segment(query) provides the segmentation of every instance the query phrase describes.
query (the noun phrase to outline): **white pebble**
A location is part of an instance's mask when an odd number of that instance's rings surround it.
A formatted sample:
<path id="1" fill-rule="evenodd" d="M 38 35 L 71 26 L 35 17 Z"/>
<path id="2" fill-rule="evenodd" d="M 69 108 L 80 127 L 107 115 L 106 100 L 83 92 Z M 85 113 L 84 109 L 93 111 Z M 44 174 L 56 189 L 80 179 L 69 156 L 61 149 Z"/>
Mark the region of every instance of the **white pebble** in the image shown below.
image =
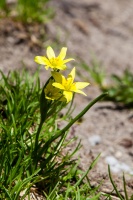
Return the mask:
<path id="1" fill-rule="evenodd" d="M 101 144 L 101 137 L 98 135 L 94 135 L 90 137 L 88 138 L 90 139 L 88 139 L 91 145 L 94 146 L 99 144 L 100 142 Z"/>
<path id="2" fill-rule="evenodd" d="M 110 167 L 111 171 L 115 173 L 124 172 L 131 174 L 133 174 L 133 171 L 130 166 L 129 166 L 123 162 L 119 162 L 114 156 L 108 156 L 105 158 L 105 162 L 109 165 L 110 165 Z"/>
<path id="3" fill-rule="evenodd" d="M 118 160 L 113 156 L 107 156 L 105 159 L 106 163 L 112 166 L 114 166 L 118 164 Z"/>

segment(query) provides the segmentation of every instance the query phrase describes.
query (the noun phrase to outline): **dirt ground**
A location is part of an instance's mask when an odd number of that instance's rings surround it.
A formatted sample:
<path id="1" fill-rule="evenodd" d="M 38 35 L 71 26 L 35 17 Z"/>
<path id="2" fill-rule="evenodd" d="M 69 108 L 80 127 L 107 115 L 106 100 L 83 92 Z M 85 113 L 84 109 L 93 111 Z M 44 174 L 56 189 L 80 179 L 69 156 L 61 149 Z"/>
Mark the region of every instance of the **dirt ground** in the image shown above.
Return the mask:
<path id="1" fill-rule="evenodd" d="M 36 70 L 37 64 L 33 62 L 36 55 L 45 55 L 45 48 L 41 48 L 55 43 L 55 49 L 59 50 L 63 46 L 68 47 L 68 57 L 74 57 L 78 61 L 83 60 L 85 63 L 90 64 L 93 56 L 94 55 L 104 68 L 109 76 L 111 73 L 120 74 L 127 68 L 133 71 L 133 1 L 131 0 L 81 0 L 54 0 L 49 3 L 54 9 L 56 13 L 54 19 L 49 22 L 45 25 L 23 26 L 20 22 L 15 22 L 9 19 L 0 19 L 0 69 L 6 73 L 10 70 L 21 70 L 23 66 L 32 73 Z M 101 152 L 101 156 L 97 165 L 90 175 L 94 185 L 103 178 L 104 182 L 102 187 L 102 191 L 107 193 L 111 191 L 111 185 L 108 179 L 108 173 L 107 168 L 110 163 L 112 173 L 121 191 L 123 191 L 121 178 L 123 171 L 127 180 L 127 189 L 130 195 L 133 194 L 133 110 L 122 109 L 118 109 L 114 103 L 105 101 L 98 103 L 90 109 L 90 110 L 83 118 L 82 123 L 74 125 L 75 133 L 81 140 L 82 144 L 82 147 L 79 153 L 82 168 L 87 169 L 93 159 Z M 87 97 L 80 95 L 76 95 L 75 102 L 77 106 L 73 115 L 75 115 L 81 111 L 92 99 L 100 95 L 100 91 L 96 85 L 91 84 L 86 90 Z M 42 68 L 40 75 L 42 82 L 47 81 L 48 73 Z M 89 82 L 89 76 L 78 66 L 78 70 L 81 74 L 84 73 Z"/>

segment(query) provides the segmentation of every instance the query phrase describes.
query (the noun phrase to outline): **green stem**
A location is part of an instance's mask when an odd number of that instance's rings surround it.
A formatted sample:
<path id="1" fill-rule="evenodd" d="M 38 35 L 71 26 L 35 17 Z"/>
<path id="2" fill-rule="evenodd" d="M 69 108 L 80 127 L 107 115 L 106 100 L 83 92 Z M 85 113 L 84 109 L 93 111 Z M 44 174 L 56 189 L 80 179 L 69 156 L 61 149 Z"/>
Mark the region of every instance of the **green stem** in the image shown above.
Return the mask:
<path id="1" fill-rule="evenodd" d="M 40 123 L 36 134 L 35 143 L 34 152 L 33 150 L 34 155 L 33 156 L 35 160 L 35 169 L 37 166 L 37 164 L 38 160 L 37 162 L 38 158 L 38 154 L 37 150 L 38 152 L 38 147 L 39 135 L 42 128 L 43 122 L 44 121 L 40 121 Z"/>
<path id="2" fill-rule="evenodd" d="M 71 123 L 69 123 L 61 130 L 47 142 L 47 145 L 51 143 L 56 139 L 62 135 L 63 133 L 64 135 L 66 131 L 79 119 L 91 108 L 94 104 L 106 96 L 108 93 L 104 93 L 102 94 L 89 103 L 84 109 L 84 110 L 79 113 L 72 121 L 69 122 Z"/>

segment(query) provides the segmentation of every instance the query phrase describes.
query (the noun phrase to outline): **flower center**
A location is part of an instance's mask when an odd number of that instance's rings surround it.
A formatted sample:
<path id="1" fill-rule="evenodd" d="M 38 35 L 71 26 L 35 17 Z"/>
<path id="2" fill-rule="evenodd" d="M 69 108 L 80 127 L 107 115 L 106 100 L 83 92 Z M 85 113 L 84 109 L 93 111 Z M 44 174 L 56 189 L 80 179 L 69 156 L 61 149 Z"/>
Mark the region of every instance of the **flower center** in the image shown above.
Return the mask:
<path id="1" fill-rule="evenodd" d="M 64 87 L 66 91 L 70 91 L 70 89 L 72 85 L 72 83 L 70 81 L 66 81 L 64 85 Z"/>
<path id="2" fill-rule="evenodd" d="M 61 64 L 61 60 L 57 57 L 55 58 L 51 58 L 50 61 L 51 65 L 56 66 Z"/>

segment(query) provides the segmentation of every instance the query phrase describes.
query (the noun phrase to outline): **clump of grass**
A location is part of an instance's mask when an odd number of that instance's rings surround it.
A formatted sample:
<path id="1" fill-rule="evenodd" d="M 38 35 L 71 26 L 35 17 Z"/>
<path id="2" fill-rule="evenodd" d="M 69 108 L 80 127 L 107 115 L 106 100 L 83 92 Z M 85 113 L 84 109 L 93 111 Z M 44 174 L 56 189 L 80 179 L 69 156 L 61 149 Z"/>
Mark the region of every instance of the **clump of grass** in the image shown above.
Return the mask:
<path id="1" fill-rule="evenodd" d="M 111 194 L 103 194 L 100 190 L 100 184 L 96 187 L 92 186 L 88 177 L 88 173 L 94 168 L 98 160 L 99 155 L 94 159 L 86 172 L 82 171 L 78 166 L 79 162 L 75 159 L 73 159 L 73 155 L 80 149 L 80 142 L 75 146 L 76 137 L 70 137 L 67 140 L 67 136 L 72 125 L 79 119 L 98 101 L 105 97 L 106 93 L 102 94 L 88 104 L 76 117 L 72 118 L 71 116 L 73 100 L 71 94 L 73 92 L 78 92 L 85 94 L 80 90 L 88 84 L 83 82 L 77 82 L 73 83 L 75 74 L 73 68 L 67 79 L 58 71 L 67 67 L 65 63 L 74 59 L 68 59 L 64 60 L 66 53 L 66 48 L 62 49 L 58 57 L 56 57 L 51 47 L 48 47 L 47 52 L 48 58 L 40 56 L 35 57 L 36 62 L 46 65 L 45 67 L 54 69 L 51 74 L 51 76 L 43 87 L 41 87 L 38 71 L 32 76 L 24 70 L 21 74 L 18 72 L 10 72 L 6 77 L 1 70 L 0 73 L 0 156 L 1 160 L 0 165 L 0 199 L 20 200 L 27 199 L 31 200 L 31 195 L 33 192 L 36 197 L 39 196 L 43 199 L 54 200 L 54 199 L 65 200 L 71 199 L 74 200 L 98 200 L 101 198 L 110 199 L 112 198 Z M 124 199 L 119 192 L 111 176 L 110 169 L 109 171 L 110 180 L 118 197 L 122 200 Z M 126 188 L 125 178 L 123 177 L 125 196 L 126 200 L 129 199 Z M 67 125 L 63 128 L 60 128 L 60 123 L 66 121 Z M 69 144 L 76 147 L 68 151 Z M 60 113 L 65 108 L 66 112 L 61 116 Z M 67 86 L 67 92 L 63 92 L 66 88 Z M 70 104 L 67 103 L 71 100 Z M 57 83 L 59 79 L 59 85 Z"/>
<path id="2" fill-rule="evenodd" d="M 78 114 L 75 118 L 71 118 L 72 100 L 73 91 L 78 92 L 89 83 L 79 82 L 77 86 L 73 85 L 75 69 L 75 67 L 65 80 L 65 76 L 62 76 L 57 67 L 66 68 L 65 63 L 74 59 L 63 60 L 66 54 L 66 48 L 62 49 L 58 57 L 56 57 L 51 47 L 48 47 L 47 52 L 48 56 L 46 69 L 47 67 L 54 68 L 52 72 L 51 76 L 43 87 L 41 87 L 39 76 L 37 71 L 34 76 L 30 76 L 25 70 L 21 74 L 18 72 L 10 72 L 7 76 L 0 72 L 0 156 L 1 160 L 0 165 L 0 199 L 8 199 L 13 200 L 29 198 L 30 200 L 30 195 L 33 190 L 38 191 L 35 193 L 39 194 L 39 190 L 44 199 L 75 199 L 98 198 L 100 195 L 96 188 L 92 188 L 87 175 L 96 164 L 98 157 L 93 161 L 86 172 L 79 170 L 77 160 L 73 159 L 73 155 L 80 149 L 80 141 L 75 148 L 68 152 L 68 146 L 74 142 L 76 138 L 74 137 L 67 139 L 68 132 L 72 125 L 80 118 L 98 101 L 107 94 L 102 94 L 87 105 L 85 109 Z M 53 87 L 52 83 L 56 86 L 60 85 L 55 83 L 62 78 L 64 86 L 65 88 L 69 82 L 68 94 L 62 91 L 63 85 L 59 88 Z M 65 120 L 67 124 L 64 128 L 60 128 L 59 123 Z M 34 59 L 38 62 L 42 62 L 44 58 L 38 56 Z M 67 108 L 65 113 L 62 117 L 60 113 L 63 108 Z M 70 105 L 67 103 L 71 101 Z"/>
<path id="3" fill-rule="evenodd" d="M 53 13 L 53 9 L 47 5 L 50 0 L 29 0 L 27 1 L 23 0 L 19 0 L 15 2 L 11 3 L 13 4 L 7 3 L 7 1 L 5 0 L 1 0 L 0 3 L 0 16 L 9 16 L 11 19 L 11 17 L 21 21 L 25 23 L 34 23 L 36 22 L 43 23 L 41 22 L 45 23 L 51 18 L 52 18 L 54 14 Z"/>
<path id="4" fill-rule="evenodd" d="M 102 92 L 108 92 L 108 95 L 103 99 L 106 100 L 112 101 L 122 106 L 132 108 L 133 106 L 133 73 L 127 69 L 124 71 L 122 76 L 116 75 L 117 74 L 113 74 L 109 77 L 110 83 L 111 84 L 106 84 L 107 80 L 107 76 L 105 72 L 101 66 L 100 65 L 100 64 L 93 60 L 92 65 L 89 66 L 86 64 L 85 63 L 81 64 L 84 69 L 88 72 L 95 83 L 98 84 L 99 87 Z"/>
<path id="5" fill-rule="evenodd" d="M 124 174 L 123 175 L 123 187 L 124 195 L 121 194 L 117 186 L 112 177 L 111 170 L 110 171 L 110 166 L 108 166 L 108 169 L 110 181 L 113 187 L 113 190 L 111 194 L 110 192 L 110 198 L 113 197 L 112 194 L 114 191 L 116 195 L 120 200 L 132 200 L 133 198 L 133 193 L 129 198 L 129 195 L 127 191 L 126 180 Z"/>
<path id="6" fill-rule="evenodd" d="M 46 23 L 52 16 L 53 18 L 53 12 L 52 8 L 51 8 L 46 4 L 51 0 L 37 0 L 39 1 L 33 0 L 27 0 L 29 1 L 22 0 L 18 0 L 18 2 L 16 8 L 18 13 L 18 17 L 21 21 L 30 23 L 31 22 L 38 22 L 43 23 L 41 22 L 45 23 L 44 22 Z"/>
<path id="7" fill-rule="evenodd" d="M 6 0 L 1 0 L 0 3 L 0 16 L 6 14 L 6 16 L 9 12 L 9 9 L 7 5 Z"/>
<path id="8" fill-rule="evenodd" d="M 13 199 L 11 200 L 23 199 L 28 195 L 30 199 L 30 193 L 34 187 L 37 191 L 41 191 L 41 194 L 48 199 L 65 199 L 72 198 L 79 199 L 85 197 L 94 196 L 96 193 L 96 188 L 92 188 L 89 182 L 84 182 L 85 179 L 88 173 L 95 165 L 98 158 L 95 159 L 89 168 L 87 172 L 79 170 L 77 161 L 71 157 L 80 149 L 80 143 L 75 147 L 73 151 L 68 152 L 64 149 L 77 139 L 74 137 L 68 140 L 66 138 L 68 131 L 63 132 L 59 135 L 58 121 L 64 120 L 69 121 L 71 117 L 68 112 L 60 119 L 59 112 L 64 106 L 63 104 L 58 106 L 57 112 L 54 112 L 50 118 L 48 118 L 45 124 L 43 124 L 41 132 L 39 136 L 39 143 L 36 150 L 37 154 L 34 150 L 35 139 L 38 125 L 40 122 L 40 118 L 39 103 L 42 90 L 40 84 L 40 80 L 37 73 L 31 77 L 25 70 L 21 75 L 17 72 L 10 72 L 6 77 L 1 71 L 0 102 L 1 100 L 0 109 L 0 156 L 1 160 L 0 165 L 0 198 L 3 199 Z M 33 157 L 35 153 L 37 157 Z M 97 195 L 101 195 L 97 191 Z M 68 108 L 70 112 L 72 110 Z M 66 151 L 66 154 L 62 153 Z"/>

